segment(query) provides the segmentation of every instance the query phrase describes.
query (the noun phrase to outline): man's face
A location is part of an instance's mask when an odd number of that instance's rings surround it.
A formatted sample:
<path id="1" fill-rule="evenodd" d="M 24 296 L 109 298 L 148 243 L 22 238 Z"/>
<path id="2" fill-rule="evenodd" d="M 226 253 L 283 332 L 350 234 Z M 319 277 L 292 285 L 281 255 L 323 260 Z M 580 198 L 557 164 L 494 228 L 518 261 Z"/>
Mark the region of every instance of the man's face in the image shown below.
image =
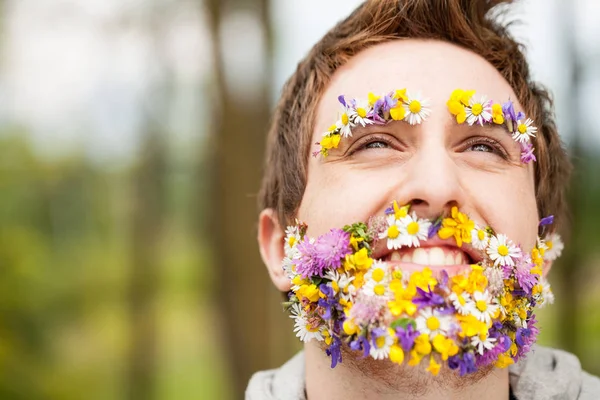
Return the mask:
<path id="1" fill-rule="evenodd" d="M 475 99 L 483 95 L 495 102 L 514 101 L 516 111 L 524 111 L 511 87 L 495 69 L 482 58 L 468 51 L 447 43 L 434 41 L 397 40 L 372 47 L 358 54 L 336 72 L 318 104 L 316 123 L 312 138 L 313 143 L 320 141 L 323 133 L 339 117 L 340 109 L 337 97 L 342 94 L 347 98 L 366 99 L 369 91 L 377 95 L 404 88 L 430 101 L 431 114 L 422 124 L 412 126 L 405 122 L 396 122 L 353 130 L 353 137 L 342 139 L 338 148 L 331 151 L 328 157 L 310 157 L 307 184 L 297 217 L 308 225 L 308 235 L 315 237 L 333 228 L 360 221 L 367 221 L 370 216 L 379 215 L 395 200 L 401 205 L 410 203 L 419 217 L 434 218 L 456 205 L 480 226 L 488 225 L 507 236 L 528 251 L 535 245 L 538 221 L 532 164 L 520 163 L 520 148 L 503 126 L 458 125 L 445 104 L 454 89 L 476 90 Z"/>

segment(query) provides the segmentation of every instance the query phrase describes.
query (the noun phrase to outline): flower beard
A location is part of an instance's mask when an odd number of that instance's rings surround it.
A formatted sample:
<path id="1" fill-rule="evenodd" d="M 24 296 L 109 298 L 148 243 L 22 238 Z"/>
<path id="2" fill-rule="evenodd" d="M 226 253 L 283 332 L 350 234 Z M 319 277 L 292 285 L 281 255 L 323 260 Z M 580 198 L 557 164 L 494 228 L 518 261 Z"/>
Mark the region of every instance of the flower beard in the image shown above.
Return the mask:
<path id="1" fill-rule="evenodd" d="M 307 226 L 299 223 L 286 229 L 285 254 L 282 266 L 292 284 L 287 306 L 295 322 L 294 331 L 302 342 L 320 341 L 333 368 L 344 359 L 343 353 L 352 352 L 363 371 L 375 370 L 388 362 L 420 368 L 435 376 L 447 370 L 455 375 L 484 374 L 494 366 L 504 368 L 517 361 L 530 351 L 538 333 L 534 311 L 554 299 L 548 285 L 542 275 L 543 263 L 557 257 L 562 246 L 556 234 L 551 236 L 553 244 L 539 237 L 532 251 L 527 251 L 490 227 L 479 227 L 466 215 L 454 207 L 449 215 L 432 220 L 421 219 L 407 206 L 400 207 L 395 201 L 382 217 L 374 217 L 367 223 L 355 223 L 314 238 L 306 234 Z M 544 218 L 539 225 L 544 227 L 551 222 L 551 218 Z M 421 244 L 428 241 L 433 245 L 422 249 Z M 414 259 L 404 259 L 410 251 Z M 427 261 L 415 263 L 416 259 Z"/>

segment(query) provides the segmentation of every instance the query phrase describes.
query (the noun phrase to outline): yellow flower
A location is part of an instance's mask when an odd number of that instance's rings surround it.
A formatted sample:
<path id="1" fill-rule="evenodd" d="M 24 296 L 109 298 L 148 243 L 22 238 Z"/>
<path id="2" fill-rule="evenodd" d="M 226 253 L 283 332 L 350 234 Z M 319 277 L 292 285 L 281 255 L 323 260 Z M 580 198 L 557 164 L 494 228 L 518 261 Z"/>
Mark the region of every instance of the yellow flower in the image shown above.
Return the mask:
<path id="1" fill-rule="evenodd" d="M 369 92 L 368 95 L 368 105 L 371 107 L 373 107 L 378 99 L 381 97 L 379 96 L 377 96 L 372 93 L 373 92 Z"/>
<path id="2" fill-rule="evenodd" d="M 363 240 L 364 239 L 360 237 L 356 237 L 353 233 L 352 236 L 350 238 L 350 245 L 355 249 L 353 250 L 358 251 L 358 244 L 362 242 Z M 367 250 L 365 249 L 364 249 L 365 251 Z"/>
<path id="3" fill-rule="evenodd" d="M 324 340 L 327 345 L 330 345 L 332 341 L 332 339 L 328 330 L 326 328 L 322 333 Z"/>
<path id="4" fill-rule="evenodd" d="M 319 298 L 320 291 L 315 284 L 304 284 L 300 286 L 301 287 L 297 290 L 296 294 L 300 300 L 301 300 L 305 298 L 307 299 L 311 302 L 317 302 Z"/>
<path id="5" fill-rule="evenodd" d="M 487 325 L 483 322 L 478 320 L 474 315 L 470 314 L 465 316 L 457 316 L 462 330 L 462 335 L 466 335 L 467 337 L 471 337 L 476 335 L 483 334 L 487 335 L 488 329 Z"/>
<path id="6" fill-rule="evenodd" d="M 343 324 L 343 328 L 344 332 L 348 335 L 353 335 L 353 334 L 358 332 L 359 328 L 354 322 L 352 319 L 346 319 Z"/>
<path id="7" fill-rule="evenodd" d="M 430 360 L 428 368 L 426 370 L 435 376 L 439 373 L 441 366 L 439 363 L 437 363 L 432 355 L 430 358 Z"/>
<path id="8" fill-rule="evenodd" d="M 391 361 L 397 364 L 402 364 L 404 360 L 404 352 L 402 348 L 397 344 L 391 345 L 389 357 Z"/>
<path id="9" fill-rule="evenodd" d="M 504 123 L 504 119 L 503 112 L 501 104 L 495 102 L 492 106 L 492 119 L 495 124 L 499 124 L 499 125 Z"/>
<path id="10" fill-rule="evenodd" d="M 432 348 L 431 344 L 429 340 L 429 335 L 425 333 L 424 333 L 420 335 L 415 339 L 414 349 L 418 354 L 423 355 L 427 355 L 431 353 L 432 349 Z"/>
<path id="11" fill-rule="evenodd" d="M 346 256 L 344 263 L 344 269 L 349 272 L 352 270 L 358 270 L 363 271 L 369 269 L 373 262 L 373 259 L 368 256 L 368 252 L 366 248 L 362 248 L 354 254 Z"/>
<path id="12" fill-rule="evenodd" d="M 420 271 L 414 272 L 410 277 L 410 283 L 414 284 L 418 288 L 420 288 L 424 290 L 428 290 L 429 285 L 433 289 L 437 285 L 437 281 L 432 275 L 432 270 L 427 267 Z"/>
<path id="13" fill-rule="evenodd" d="M 483 267 L 476 265 L 471 265 L 472 270 L 468 277 L 467 286 L 466 284 L 465 290 L 471 294 L 477 291 L 483 292 L 488 285 L 488 281 L 487 277 L 483 274 Z"/>
<path id="14" fill-rule="evenodd" d="M 403 218 L 407 216 L 409 211 L 410 205 L 407 205 L 400 207 L 396 201 L 394 201 L 393 204 L 394 216 L 396 220 Z"/>
<path id="15" fill-rule="evenodd" d="M 410 351 L 410 356 L 411 356 L 408 362 L 408 365 L 413 366 L 415 366 L 419 364 L 424 356 L 425 355 L 420 354 L 415 350 L 414 349 Z"/>
<path id="16" fill-rule="evenodd" d="M 442 360 L 447 360 L 449 356 L 453 356 L 458 353 L 459 349 L 453 339 L 447 338 L 440 334 L 437 334 L 432 341 L 433 348 L 441 355 Z"/>
<path id="17" fill-rule="evenodd" d="M 406 115 L 406 112 L 401 102 L 399 101 L 396 106 L 391 108 L 390 111 L 390 115 L 392 119 L 396 121 L 400 121 L 404 119 Z"/>
<path id="18" fill-rule="evenodd" d="M 499 357 L 495 364 L 496 367 L 501 368 L 505 368 L 514 363 L 514 360 L 506 353 L 502 353 Z"/>
<path id="19" fill-rule="evenodd" d="M 442 227 L 438 233 L 439 237 L 443 239 L 447 239 L 454 236 L 458 247 L 461 247 L 463 242 L 467 243 L 471 243 L 471 232 L 475 226 L 474 222 L 468 218 L 466 214 L 459 212 L 457 207 L 452 207 L 450 218 L 444 218 L 442 222 Z"/>
<path id="20" fill-rule="evenodd" d="M 321 141 L 320 143 L 321 147 L 325 150 L 329 150 L 333 148 L 337 148 L 339 144 L 341 137 L 341 135 L 337 134 L 329 134 L 331 135 L 324 136 Z"/>
<path id="21" fill-rule="evenodd" d="M 469 106 L 471 97 L 474 95 L 475 91 L 471 90 L 466 91 L 461 89 L 457 89 L 452 92 L 450 99 L 447 102 L 447 106 L 451 114 L 456 116 L 457 123 L 461 124 L 465 122 L 466 118 L 466 111 L 465 107 Z"/>
<path id="22" fill-rule="evenodd" d="M 389 287 L 394 294 L 394 300 L 388 301 L 388 306 L 392 314 L 397 317 L 404 312 L 411 316 L 416 312 L 417 306 L 412 302 L 412 298 L 416 295 L 416 288 L 414 284 L 409 284 L 405 289 L 399 279 L 393 279 L 390 283 Z"/>
<path id="23" fill-rule="evenodd" d="M 408 97 L 406 93 L 407 91 L 405 88 L 404 89 L 396 90 L 393 96 L 394 99 L 398 99 L 399 102 L 404 101 L 404 102 L 408 101 Z"/>

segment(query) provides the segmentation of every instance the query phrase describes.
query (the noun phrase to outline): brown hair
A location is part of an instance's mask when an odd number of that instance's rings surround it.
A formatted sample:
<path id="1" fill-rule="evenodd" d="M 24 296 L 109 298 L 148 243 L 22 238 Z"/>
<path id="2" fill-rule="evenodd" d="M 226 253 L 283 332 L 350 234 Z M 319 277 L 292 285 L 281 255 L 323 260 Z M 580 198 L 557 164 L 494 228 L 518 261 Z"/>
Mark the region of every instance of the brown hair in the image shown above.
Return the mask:
<path id="1" fill-rule="evenodd" d="M 541 216 L 555 214 L 557 224 L 566 211 L 565 191 L 571 166 L 557 131 L 554 120 L 552 100 L 547 90 L 531 80 L 528 65 L 521 45 L 513 39 L 507 30 L 507 25 L 497 21 L 502 9 L 496 6 L 503 1 L 465 0 L 369 0 L 362 4 L 347 18 L 339 23 L 322 38 L 299 64 L 295 72 L 286 83 L 274 114 L 267 140 L 265 168 L 259 199 L 259 208 L 274 208 L 283 227 L 290 223 L 300 204 L 305 189 L 307 166 L 317 105 L 321 96 L 335 71 L 360 51 L 380 43 L 400 38 L 434 39 L 450 42 L 472 51 L 487 60 L 510 84 L 527 113 L 537 124 L 535 179 L 537 207 Z"/>

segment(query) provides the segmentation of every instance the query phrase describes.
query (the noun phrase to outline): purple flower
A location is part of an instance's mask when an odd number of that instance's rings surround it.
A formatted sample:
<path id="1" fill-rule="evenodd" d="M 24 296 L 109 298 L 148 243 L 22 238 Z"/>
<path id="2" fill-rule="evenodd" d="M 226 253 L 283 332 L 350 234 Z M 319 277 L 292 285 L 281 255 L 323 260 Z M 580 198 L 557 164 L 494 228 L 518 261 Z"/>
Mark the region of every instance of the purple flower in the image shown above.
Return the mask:
<path id="1" fill-rule="evenodd" d="M 408 324 L 406 328 L 400 327 L 396 327 L 396 335 L 400 343 L 402 348 L 406 351 L 410 351 L 412 348 L 415 340 L 421 333 L 415 330 L 412 324 Z"/>
<path id="2" fill-rule="evenodd" d="M 516 120 L 516 116 L 513 103 L 510 99 L 502 105 L 502 109 L 505 119 L 508 120 L 514 121 Z"/>
<path id="3" fill-rule="evenodd" d="M 441 228 L 442 220 L 443 219 L 439 218 L 438 219 L 434 221 L 435 222 L 431 224 L 428 231 L 428 238 L 430 239 L 436 235 L 440 229 Z"/>
<path id="4" fill-rule="evenodd" d="M 526 294 L 530 293 L 532 288 L 536 285 L 538 281 L 537 276 L 530 272 L 533 267 L 533 265 L 529 256 L 522 258 L 517 264 L 515 268 L 515 276 L 520 287 L 524 290 Z"/>
<path id="5" fill-rule="evenodd" d="M 297 248 L 300 254 L 300 255 L 296 263 L 296 271 L 300 274 L 305 278 L 315 275 L 322 276 L 322 268 L 320 268 L 315 257 L 315 247 L 313 243 L 312 244 L 307 235 L 300 243 L 298 243 Z"/>
<path id="6" fill-rule="evenodd" d="M 387 208 L 386 209 L 384 212 L 387 216 L 388 215 L 394 214 L 395 210 L 394 212 L 393 206 L 391 206 Z"/>
<path id="7" fill-rule="evenodd" d="M 517 354 L 515 358 L 515 363 L 521 357 L 530 351 L 532 346 L 535 342 L 539 333 L 539 329 L 535 325 L 537 322 L 534 315 L 532 315 L 527 322 L 527 328 L 518 328 L 516 332 L 515 341 L 518 346 L 519 346 Z"/>
<path id="8" fill-rule="evenodd" d="M 341 266 L 341 261 L 346 255 L 351 253 L 351 249 L 349 247 L 349 233 L 346 232 L 340 229 L 333 229 L 329 232 L 319 237 L 314 244 L 314 257 L 316 258 L 316 262 L 321 270 L 321 272 L 326 269 L 337 268 Z"/>
<path id="9" fill-rule="evenodd" d="M 418 306 L 418 309 L 429 306 L 431 307 L 438 306 L 445 304 L 444 298 L 440 295 L 431 291 L 431 287 L 428 287 L 428 290 L 426 291 L 420 288 L 417 288 L 417 295 L 413 298 L 412 302 Z"/>
<path id="10" fill-rule="evenodd" d="M 500 335 L 497 339 L 496 345 L 491 349 L 487 351 L 482 355 L 476 358 L 476 367 L 482 367 L 494 363 L 498 358 L 501 353 L 503 353 L 509 349 L 511 344 L 511 341 L 509 337 L 504 335 Z"/>
<path id="11" fill-rule="evenodd" d="M 332 336 L 332 341 L 330 346 L 326 350 L 326 354 L 331 357 L 331 368 L 335 368 L 337 364 L 342 362 L 341 346 L 342 344 L 341 340 L 336 336 Z"/>
<path id="12" fill-rule="evenodd" d="M 549 215 L 549 216 L 542 218 L 539 223 L 539 226 L 543 226 L 550 225 L 554 223 L 554 217 L 553 215 Z"/>
<path id="13" fill-rule="evenodd" d="M 462 358 L 458 355 L 453 356 L 448 358 L 448 364 L 449 368 L 454 369 L 459 369 L 460 376 L 463 376 L 467 374 L 475 372 L 477 369 L 475 363 L 475 356 L 471 353 L 464 353 Z"/>
<path id="14" fill-rule="evenodd" d="M 338 101 L 345 107 L 347 107 L 347 103 L 346 103 L 344 95 L 339 95 L 338 97 Z"/>
<path id="15" fill-rule="evenodd" d="M 516 121 L 523 120 L 525 118 L 525 114 L 523 112 L 519 111 L 516 116 L 515 122 Z"/>
<path id="16" fill-rule="evenodd" d="M 357 351 L 362 350 L 363 352 L 363 357 L 367 357 L 369 355 L 370 351 L 370 345 L 366 337 L 362 336 L 358 336 L 356 340 L 350 342 L 350 348 L 353 350 Z"/>
<path id="17" fill-rule="evenodd" d="M 537 161 L 537 160 L 534 153 L 534 148 L 532 144 L 530 143 L 524 143 L 526 144 L 521 144 L 521 154 L 520 158 L 522 163 L 528 163 L 532 161 Z"/>
<path id="18" fill-rule="evenodd" d="M 318 305 L 323 308 L 324 311 L 322 315 L 321 315 L 324 320 L 330 320 L 332 317 L 332 310 L 339 310 L 340 308 L 338 303 L 335 298 L 335 294 L 334 293 L 333 288 L 325 284 L 319 285 L 319 289 L 327 298 L 319 298 Z"/>

